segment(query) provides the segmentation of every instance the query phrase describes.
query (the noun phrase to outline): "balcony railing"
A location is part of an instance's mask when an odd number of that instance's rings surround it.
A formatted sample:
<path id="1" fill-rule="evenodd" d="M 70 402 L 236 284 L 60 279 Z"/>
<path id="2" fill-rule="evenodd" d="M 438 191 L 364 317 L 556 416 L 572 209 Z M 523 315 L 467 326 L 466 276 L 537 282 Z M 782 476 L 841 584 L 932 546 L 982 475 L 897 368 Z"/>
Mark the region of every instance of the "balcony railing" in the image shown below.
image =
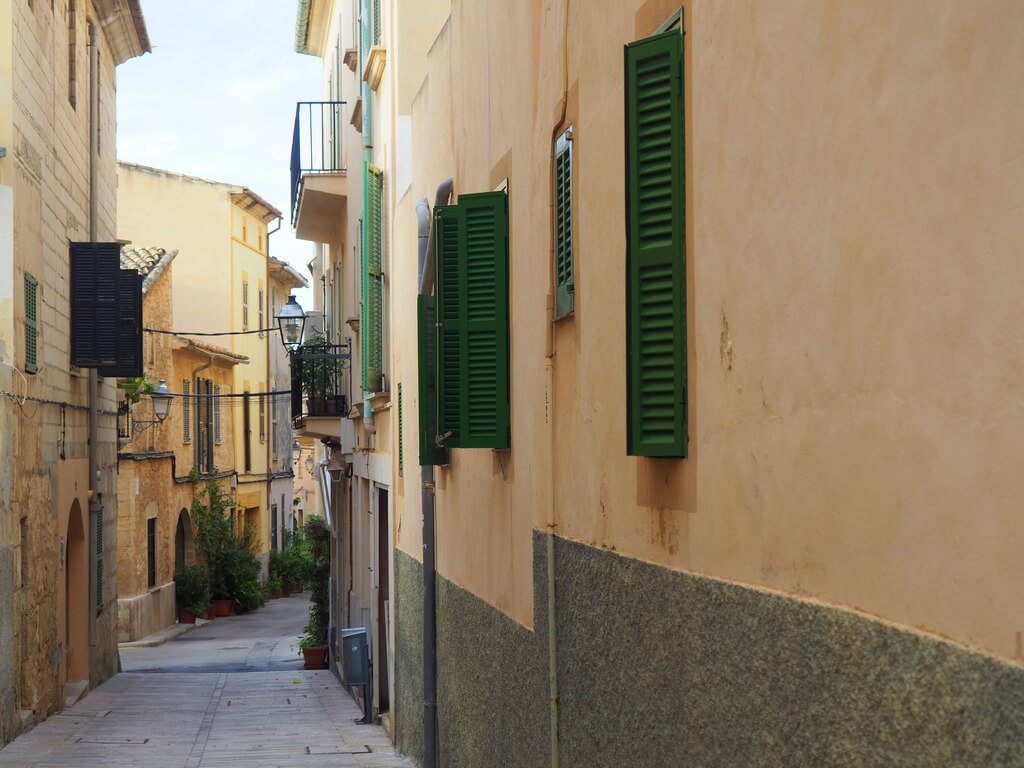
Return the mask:
<path id="1" fill-rule="evenodd" d="M 343 110 L 345 105 L 344 101 L 323 101 L 319 102 L 298 102 L 296 107 L 290 165 L 291 179 L 291 219 L 293 227 L 296 221 L 301 183 L 304 174 L 336 173 L 345 171 L 342 149 Z"/>
<path id="2" fill-rule="evenodd" d="M 323 343 L 307 343 L 291 354 L 291 402 L 293 423 L 308 417 L 340 417 L 346 415 L 348 408 L 347 390 L 350 353 L 349 346 L 344 344 L 334 345 Z"/>

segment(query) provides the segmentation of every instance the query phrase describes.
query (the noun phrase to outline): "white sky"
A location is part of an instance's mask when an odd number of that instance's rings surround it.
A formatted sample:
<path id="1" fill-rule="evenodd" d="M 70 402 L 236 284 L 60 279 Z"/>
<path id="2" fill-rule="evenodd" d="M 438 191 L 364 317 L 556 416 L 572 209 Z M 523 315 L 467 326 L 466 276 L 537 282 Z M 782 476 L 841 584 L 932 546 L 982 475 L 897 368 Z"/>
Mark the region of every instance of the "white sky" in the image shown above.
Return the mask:
<path id="1" fill-rule="evenodd" d="M 288 261 L 309 280 L 306 264 L 313 257 L 311 244 L 295 240 L 290 225 L 289 172 L 291 140 L 296 101 L 320 99 L 320 59 L 294 52 L 296 0 L 141 0 L 153 52 L 117 67 L 118 158 L 127 161 L 251 188 L 284 213 L 281 229 L 270 238 L 271 255 Z M 308 290 L 298 293 L 299 304 L 311 309 L 312 299 Z M 173 249 L 174 243 L 158 244 Z"/>

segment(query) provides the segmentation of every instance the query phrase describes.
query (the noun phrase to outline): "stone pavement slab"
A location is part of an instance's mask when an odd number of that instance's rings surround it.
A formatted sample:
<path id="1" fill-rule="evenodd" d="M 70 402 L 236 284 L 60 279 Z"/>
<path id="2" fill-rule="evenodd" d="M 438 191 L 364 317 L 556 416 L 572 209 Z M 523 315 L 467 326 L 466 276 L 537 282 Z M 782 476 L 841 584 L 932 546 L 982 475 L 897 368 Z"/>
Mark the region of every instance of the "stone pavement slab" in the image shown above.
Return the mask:
<path id="1" fill-rule="evenodd" d="M 298 671 L 202 673 L 121 673 L 100 686 L 78 704 L 53 716 L 0 751 L 0 768 L 173 768 L 285 768 L 379 768 L 413 765 L 396 754 L 385 731 L 380 726 L 355 724 L 362 712 L 329 671 Z"/>

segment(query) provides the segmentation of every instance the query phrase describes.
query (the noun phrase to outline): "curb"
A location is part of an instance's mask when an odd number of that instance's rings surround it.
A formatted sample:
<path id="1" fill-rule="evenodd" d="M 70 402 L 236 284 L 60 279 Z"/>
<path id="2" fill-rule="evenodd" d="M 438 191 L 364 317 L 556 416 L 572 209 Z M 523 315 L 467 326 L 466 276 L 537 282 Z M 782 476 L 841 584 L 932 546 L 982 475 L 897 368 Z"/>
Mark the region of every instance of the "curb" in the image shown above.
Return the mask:
<path id="1" fill-rule="evenodd" d="M 209 623 L 204 620 L 198 619 L 196 624 L 176 624 L 172 625 L 166 629 L 136 641 L 123 642 L 118 644 L 118 649 L 133 648 L 142 648 L 155 647 L 188 632 L 192 631 L 202 624 Z"/>

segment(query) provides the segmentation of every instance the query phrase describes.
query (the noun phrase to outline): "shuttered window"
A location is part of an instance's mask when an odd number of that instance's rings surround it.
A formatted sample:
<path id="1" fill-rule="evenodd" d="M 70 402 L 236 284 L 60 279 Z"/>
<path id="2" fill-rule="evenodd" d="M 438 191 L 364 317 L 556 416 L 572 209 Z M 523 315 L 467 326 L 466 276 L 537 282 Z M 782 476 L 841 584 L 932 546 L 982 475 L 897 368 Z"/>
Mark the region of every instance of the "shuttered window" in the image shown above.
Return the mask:
<path id="1" fill-rule="evenodd" d="M 382 261 L 382 206 L 383 186 L 382 171 L 369 163 L 364 163 L 364 174 L 363 181 L 365 208 L 363 227 L 362 258 L 362 315 L 360 328 L 362 347 L 362 385 L 365 392 L 375 393 L 382 390 L 383 354 L 383 284 Z"/>
<path id="2" fill-rule="evenodd" d="M 259 330 L 258 337 L 263 339 L 263 330 L 265 326 L 264 291 L 263 286 L 260 286 L 257 291 L 258 305 L 258 328 Z"/>
<path id="3" fill-rule="evenodd" d="M 372 11 L 373 37 L 373 45 L 380 45 L 382 39 L 381 0 L 373 0 Z"/>
<path id="4" fill-rule="evenodd" d="M 248 330 L 249 320 L 249 311 L 248 294 L 249 285 L 247 281 L 243 281 L 242 286 L 242 330 Z"/>
<path id="5" fill-rule="evenodd" d="M 682 34 L 675 30 L 625 46 L 626 139 L 627 317 L 627 450 L 630 455 L 680 457 L 687 454 L 684 161 Z"/>
<path id="6" fill-rule="evenodd" d="M 556 317 L 562 317 L 574 312 L 574 260 L 572 230 L 572 130 L 571 126 L 556 140 L 554 162 L 554 239 L 555 311 Z"/>
<path id="7" fill-rule="evenodd" d="M 120 269 L 118 275 L 117 314 L 117 339 L 116 360 L 114 365 L 99 367 L 98 374 L 105 377 L 140 377 L 144 376 L 143 363 L 143 276 L 134 269 Z"/>
<path id="8" fill-rule="evenodd" d="M 38 289 L 38 283 L 34 277 L 26 273 L 24 277 L 24 295 L 25 303 L 24 316 L 25 352 L 25 373 L 35 374 L 38 370 L 38 309 L 37 305 Z"/>
<path id="9" fill-rule="evenodd" d="M 221 410 L 221 388 L 219 384 L 214 387 L 214 421 L 215 443 L 219 445 L 222 441 Z"/>
<path id="10" fill-rule="evenodd" d="M 104 527 L 103 512 L 101 511 L 92 515 L 95 523 L 95 606 L 97 616 L 102 612 L 104 604 Z"/>
<path id="11" fill-rule="evenodd" d="M 183 418 L 182 422 L 183 426 L 183 442 L 187 443 L 191 442 L 191 412 L 194 405 L 193 399 L 190 396 L 191 385 L 189 380 L 183 380 L 182 385 L 182 391 L 183 397 L 182 410 Z"/>
<path id="12" fill-rule="evenodd" d="M 261 386 L 259 393 L 259 405 L 258 409 L 259 419 L 259 442 L 264 445 L 266 437 L 266 397 L 263 389 Z"/>
<path id="13" fill-rule="evenodd" d="M 438 324 L 438 429 L 445 445 L 452 448 L 488 447 L 501 449 L 510 447 L 507 215 L 507 199 L 504 192 L 460 195 L 458 205 L 440 207 L 435 210 L 435 258 Z"/>
<path id="14" fill-rule="evenodd" d="M 82 242 L 70 244 L 71 300 L 71 363 L 76 366 L 97 368 L 116 365 L 119 340 L 120 316 L 118 302 L 119 298 L 120 244 Z"/>
<path id="15" fill-rule="evenodd" d="M 421 466 L 447 464 L 447 450 L 437 445 L 438 424 L 437 373 L 438 372 L 437 345 L 436 301 L 434 296 L 420 295 L 417 299 L 419 402 L 419 462 Z"/>
<path id="16" fill-rule="evenodd" d="M 398 405 L 398 473 L 401 478 L 404 474 L 404 440 L 403 431 L 404 421 L 402 391 L 402 385 L 400 382 L 397 389 Z"/>

